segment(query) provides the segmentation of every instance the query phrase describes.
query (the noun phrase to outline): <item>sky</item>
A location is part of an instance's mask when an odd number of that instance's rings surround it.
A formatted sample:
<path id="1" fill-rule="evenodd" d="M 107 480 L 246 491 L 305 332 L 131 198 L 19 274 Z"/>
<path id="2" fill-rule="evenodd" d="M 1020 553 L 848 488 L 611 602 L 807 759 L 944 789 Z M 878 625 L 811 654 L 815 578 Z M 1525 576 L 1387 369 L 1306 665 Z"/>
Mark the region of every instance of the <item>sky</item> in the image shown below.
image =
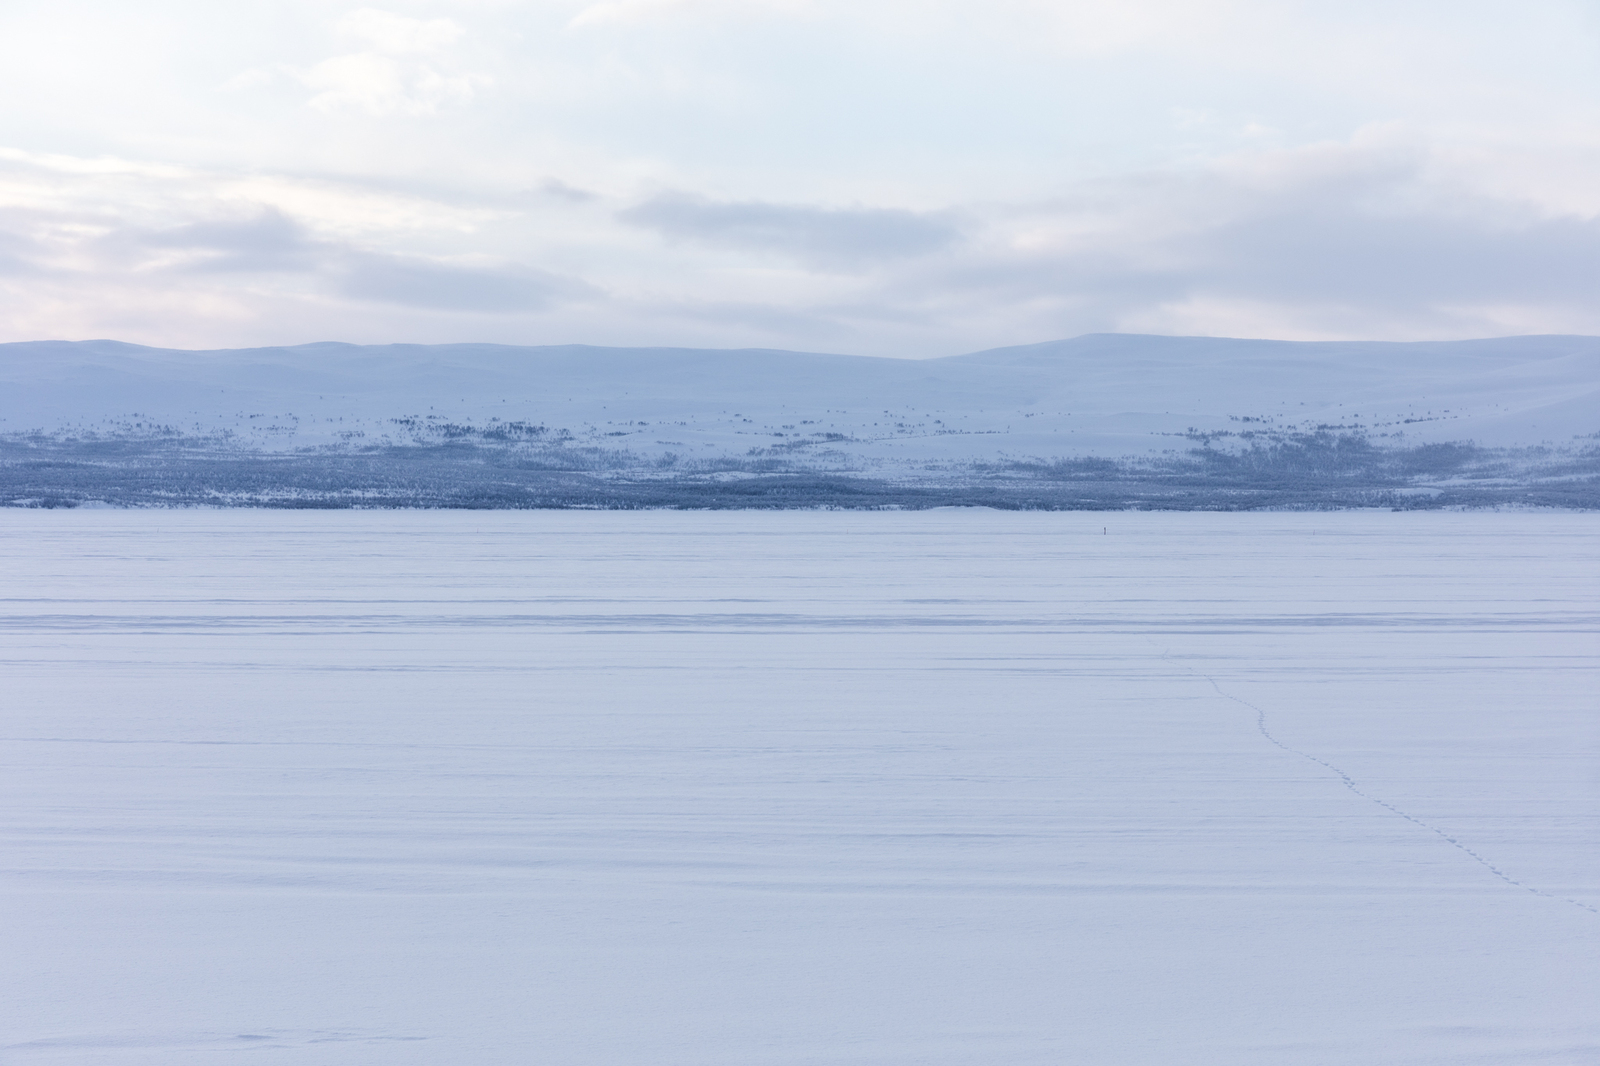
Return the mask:
<path id="1" fill-rule="evenodd" d="M 1536 333 L 1600 333 L 1600 1 L 994 0 L 470 0 L 400 3 L 7 0 L 0 8 L 0 341 L 103 338 L 188 349 L 340 341 L 771 347 L 922 358 L 1106 331 L 1304 339 L 1439 339 Z"/>

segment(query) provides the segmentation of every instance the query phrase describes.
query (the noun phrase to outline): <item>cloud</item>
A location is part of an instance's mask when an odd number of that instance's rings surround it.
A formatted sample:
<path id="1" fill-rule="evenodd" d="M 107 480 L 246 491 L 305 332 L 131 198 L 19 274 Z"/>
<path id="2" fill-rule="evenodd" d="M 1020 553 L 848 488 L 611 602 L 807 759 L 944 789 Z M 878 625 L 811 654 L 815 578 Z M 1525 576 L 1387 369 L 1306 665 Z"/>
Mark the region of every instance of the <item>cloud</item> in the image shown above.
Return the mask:
<path id="1" fill-rule="evenodd" d="M 195 319 L 249 316 L 251 308 L 377 304 L 412 310 L 498 315 L 530 313 L 601 300 L 602 292 L 585 281 L 503 258 L 429 255 L 375 247 L 316 230 L 277 205 L 241 205 L 163 224 L 122 220 L 109 224 L 97 205 L 42 211 L 0 207 L 0 271 L 41 295 L 49 291 L 57 301 L 91 288 L 102 298 L 85 304 L 131 305 L 144 293 L 169 306 L 180 295 L 188 306 L 172 324 L 182 331 L 204 325 Z M 0 310 L 20 317 L 21 306 L 0 299 Z"/>
<path id="2" fill-rule="evenodd" d="M 445 48 L 463 36 L 463 28 L 449 19 L 422 20 L 371 8 L 363 8 L 346 15 L 337 26 L 340 32 L 365 41 L 373 50 L 389 55 L 426 54 Z"/>
<path id="3" fill-rule="evenodd" d="M 174 0 L 154 5 L 0 4 L 0 93 L 26 102 L 0 151 L 0 330 L 5 336 L 110 335 L 153 342 L 480 336 L 504 340 L 747 344 L 925 355 L 1102 329 L 1393 338 L 1519 331 L 1600 331 L 1594 220 L 1600 217 L 1600 109 L 1592 3 L 1533 3 L 1509 20 L 1495 4 L 1315 4 L 1246 0 L 874 0 L 590 0 L 214 4 Z"/>
<path id="4" fill-rule="evenodd" d="M 440 310 L 498 313 L 536 311 L 561 303 L 594 298 L 599 292 L 582 281 L 526 267 L 469 265 L 422 256 L 377 252 L 311 236 L 305 228 L 277 209 L 269 208 L 250 218 L 200 221 L 151 233 L 119 233 L 100 243 L 153 256 L 135 264 L 140 269 L 174 271 L 194 275 L 247 274 L 300 274 L 313 283 L 313 289 L 359 300 Z"/>
<path id="5" fill-rule="evenodd" d="M 340 291 L 345 295 L 362 300 L 447 311 L 502 313 L 544 310 L 557 303 L 598 297 L 598 291 L 581 281 L 531 269 L 492 269 L 443 263 L 417 257 L 374 255 L 351 256 L 344 266 Z"/>
<path id="6" fill-rule="evenodd" d="M 921 300 L 953 315 L 1005 308 L 1015 321 L 1034 320 L 1042 333 L 1129 330 L 1344 337 L 1479 335 L 1546 321 L 1543 330 L 1600 326 L 1600 222 L 1585 215 L 1550 213 L 1531 204 L 1473 192 L 1438 172 L 1432 155 L 1419 145 L 1375 145 L 1357 142 L 1319 146 L 1185 173 L 1151 173 L 1086 184 L 1058 201 L 994 211 L 975 230 L 972 253 L 911 270 L 890 280 L 881 298 L 893 304 Z"/>
<path id="7" fill-rule="evenodd" d="M 38 269 L 37 257 L 39 250 L 36 241 L 23 234 L 13 231 L 12 226 L 17 223 L 0 212 L 0 275 L 14 274 L 23 275 Z"/>
<path id="8" fill-rule="evenodd" d="M 309 102 L 312 107 L 324 111 L 355 109 L 377 116 L 397 114 L 428 115 L 448 106 L 466 104 L 472 100 L 478 79 L 468 75 L 443 75 L 429 67 L 414 67 L 388 56 L 364 52 L 334 57 L 323 61 L 298 76 L 307 87 L 317 91 Z"/>
<path id="9" fill-rule="evenodd" d="M 1476 218 L 1435 214 L 1387 215 L 1335 200 L 1292 204 L 1235 221 L 1191 241 L 1195 262 L 1191 286 L 1272 300 L 1325 300 L 1395 311 L 1492 299 L 1565 302 L 1600 298 L 1600 223 L 1583 219 L 1502 219 L 1491 213 Z"/>
<path id="10" fill-rule="evenodd" d="M 555 178 L 547 178 L 536 186 L 536 191 L 541 195 L 574 204 L 594 202 L 600 198 L 595 193 L 572 185 Z"/>
<path id="11" fill-rule="evenodd" d="M 310 239 L 302 227 L 280 211 L 270 207 L 249 218 L 199 221 L 151 233 L 121 238 L 123 245 L 134 244 L 143 250 L 178 252 L 184 257 L 183 269 L 205 272 L 302 272 L 315 267 L 318 244 Z"/>
<path id="12" fill-rule="evenodd" d="M 1285 150 L 1244 152 L 1205 164 L 1161 168 L 1066 184 L 1051 198 L 956 202 L 937 212 L 659 195 L 617 210 L 613 193 L 582 193 L 523 174 L 498 197 L 453 195 L 427 186 L 173 168 L 113 159 L 84 160 L 0 152 L 0 317 L 12 337 L 108 335 L 149 343 L 264 343 L 286 338 L 551 340 L 769 346 L 923 356 L 1104 330 L 1314 338 L 1412 339 L 1534 332 L 1600 332 L 1600 215 L 1490 190 L 1420 136 L 1392 130 Z"/>
<path id="13" fill-rule="evenodd" d="M 923 255 L 949 247 L 961 234 L 948 218 L 895 209 L 839 209 L 753 202 L 718 202 L 681 194 L 661 195 L 620 213 L 619 218 L 633 225 L 651 229 L 668 238 L 786 256 L 814 266 L 836 269 Z"/>
<path id="14" fill-rule="evenodd" d="M 468 104 L 488 78 L 476 74 L 444 73 L 422 58 L 444 51 L 464 35 L 462 27 L 448 19 L 422 20 L 366 7 L 346 15 L 338 24 L 338 32 L 366 43 L 365 49 L 324 59 L 308 69 L 292 72 L 305 86 L 315 91 L 309 102 L 314 109 L 327 112 L 356 110 L 380 117 L 398 114 L 415 116 L 432 114 L 444 108 Z M 246 74 L 227 83 L 229 88 L 247 88 L 256 83 Z"/>
<path id="15" fill-rule="evenodd" d="M 604 0 L 584 6 L 567 24 L 571 27 L 626 25 L 665 18 L 684 17 L 702 21 L 712 16 L 744 16 L 768 14 L 791 15 L 804 14 L 817 8 L 816 0 Z"/>
<path id="16" fill-rule="evenodd" d="M 219 87 L 221 91 L 229 93 L 244 92 L 272 85 L 282 75 L 287 72 L 274 68 L 253 68 L 238 73 L 224 81 Z M 287 73 L 293 76 L 293 71 Z"/>

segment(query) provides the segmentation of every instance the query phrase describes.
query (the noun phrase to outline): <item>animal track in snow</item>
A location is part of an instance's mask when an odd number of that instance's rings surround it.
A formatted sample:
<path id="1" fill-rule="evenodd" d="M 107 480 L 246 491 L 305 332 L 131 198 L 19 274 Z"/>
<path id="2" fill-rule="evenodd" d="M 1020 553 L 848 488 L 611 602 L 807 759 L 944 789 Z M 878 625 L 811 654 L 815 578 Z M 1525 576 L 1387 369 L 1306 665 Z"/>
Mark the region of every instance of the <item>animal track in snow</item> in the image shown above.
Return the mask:
<path id="1" fill-rule="evenodd" d="M 1550 893 L 1515 879 L 1490 861 L 1445 831 L 1401 809 L 1381 798 L 1363 790 L 1349 774 L 1321 757 L 1290 746 L 1273 735 L 1266 726 L 1266 713 L 1264 709 L 1242 698 L 1227 692 L 1210 676 L 1186 667 L 1192 673 L 1204 678 L 1220 696 L 1256 712 L 1256 728 L 1266 740 L 1286 752 L 1299 756 L 1317 764 L 1336 775 L 1352 793 L 1373 803 L 1431 833 L 1468 856 L 1508 884 L 1546 898 L 1565 902 L 1592 913 L 1600 914 L 1600 909 L 1579 900 Z"/>

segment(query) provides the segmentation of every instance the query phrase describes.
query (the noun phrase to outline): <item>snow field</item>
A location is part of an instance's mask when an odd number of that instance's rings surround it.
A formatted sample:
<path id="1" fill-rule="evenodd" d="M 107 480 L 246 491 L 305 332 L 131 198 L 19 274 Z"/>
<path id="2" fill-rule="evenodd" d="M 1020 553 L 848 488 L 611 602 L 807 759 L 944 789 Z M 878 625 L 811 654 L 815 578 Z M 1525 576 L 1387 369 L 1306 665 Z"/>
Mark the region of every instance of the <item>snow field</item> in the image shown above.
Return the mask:
<path id="1" fill-rule="evenodd" d="M 1590 1063 L 1600 1057 L 1600 808 L 1596 783 L 1600 518 L 1570 514 L 531 513 L 0 512 L 0 857 L 0 1062 L 188 1066 L 228 1063 L 339 1064 L 1187 1064 Z"/>

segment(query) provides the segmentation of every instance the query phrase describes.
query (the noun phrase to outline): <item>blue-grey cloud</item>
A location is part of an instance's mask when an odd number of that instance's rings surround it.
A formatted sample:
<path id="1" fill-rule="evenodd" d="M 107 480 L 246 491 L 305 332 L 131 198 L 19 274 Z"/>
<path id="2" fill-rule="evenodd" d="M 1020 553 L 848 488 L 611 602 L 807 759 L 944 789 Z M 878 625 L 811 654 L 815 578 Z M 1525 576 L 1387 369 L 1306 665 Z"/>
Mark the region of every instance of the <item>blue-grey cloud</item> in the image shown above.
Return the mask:
<path id="1" fill-rule="evenodd" d="M 280 210 L 265 209 L 249 217 L 202 220 L 154 231 L 120 230 L 98 241 L 99 249 L 114 260 L 187 276 L 246 274 L 299 275 L 296 286 L 351 299 L 422 309 L 500 314 L 544 310 L 561 303 L 594 298 L 599 291 L 583 281 L 520 265 L 496 267 L 468 266 L 421 257 L 371 251 L 340 242 L 314 237 L 304 226 Z M 177 262 L 162 262 L 167 253 L 178 253 Z M 0 242 L 0 265 L 6 248 Z"/>
<path id="2" fill-rule="evenodd" d="M 669 238 L 784 255 L 819 267 L 836 268 L 920 256 L 948 247 L 957 241 L 961 233 L 949 218 L 897 209 L 839 209 L 753 202 L 720 202 L 679 194 L 662 195 L 619 213 L 622 221 L 656 231 Z"/>
<path id="3" fill-rule="evenodd" d="M 1468 301 L 1566 301 L 1600 299 L 1600 222 L 1577 217 L 1505 219 L 1489 209 L 1476 216 L 1418 213 L 1407 216 L 1376 214 L 1349 202 L 1301 203 L 1225 225 L 1193 241 L 1189 286 L 1248 294 L 1256 300 L 1317 299 L 1395 309 Z"/>
<path id="4" fill-rule="evenodd" d="M 1035 229 L 1087 235 L 1033 249 L 998 240 L 969 255 L 907 271 L 889 281 L 888 301 L 919 301 L 942 307 L 1052 307 L 1063 332 L 1121 328 L 1160 309 L 1194 301 L 1223 301 L 1277 308 L 1310 324 L 1326 318 L 1319 309 L 1339 308 L 1342 321 L 1386 328 L 1400 322 L 1433 329 L 1446 319 L 1470 322 L 1480 307 L 1547 307 L 1566 315 L 1600 304 L 1600 220 L 1551 214 L 1489 196 L 1426 188 L 1420 165 L 1409 167 L 1376 166 L 1330 177 L 1313 175 L 1263 190 L 1257 182 L 1240 182 L 1213 175 L 1130 179 L 1123 188 L 1036 210 Z"/>
<path id="5" fill-rule="evenodd" d="M 555 178 L 548 178 L 539 184 L 534 191 L 540 195 L 569 203 L 578 204 L 594 202 L 600 198 L 596 193 L 575 186 Z"/>
<path id="6" fill-rule="evenodd" d="M 312 239 L 300 225 L 279 210 L 267 208 L 252 217 L 240 219 L 205 220 L 137 236 L 134 241 L 142 248 L 178 250 L 194 254 L 184 269 L 203 272 L 298 272 L 315 269 L 320 257 L 329 252 L 329 246 Z"/>
<path id="7" fill-rule="evenodd" d="M 340 293 L 356 299 L 438 310 L 501 313 L 543 310 L 559 303 L 596 298 L 598 291 L 582 281 L 532 269 L 491 269 L 451 265 L 417 258 L 369 255 L 349 256 L 341 269 Z"/>
<path id="8" fill-rule="evenodd" d="M 21 274 L 37 270 L 35 259 L 38 252 L 37 243 L 33 240 L 8 228 L 0 228 L 0 274 Z"/>
<path id="9" fill-rule="evenodd" d="M 376 337 L 398 320 L 447 339 L 462 329 L 512 342 L 558 334 L 599 343 L 700 343 L 927 354 L 1096 331 L 1194 332 L 1366 337 L 1600 330 L 1600 220 L 1497 197 L 1445 179 L 1424 150 L 1335 146 L 1183 172 L 1161 171 L 1069 186 L 1052 201 L 959 204 L 943 213 L 719 201 L 683 195 L 657 197 L 623 211 L 620 228 L 604 209 L 576 211 L 540 196 L 485 208 L 438 202 L 443 223 L 420 239 L 350 241 L 319 216 L 301 217 L 286 204 L 227 216 L 185 215 L 186 202 L 119 223 L 89 185 L 75 207 L 13 208 L 0 214 L 0 294 L 13 318 L 33 307 L 77 306 L 75 294 L 93 288 L 119 300 L 123 319 L 71 331 L 115 335 L 136 314 L 185 327 L 219 305 L 258 316 L 260 336 L 303 319 L 312 335 L 345 336 L 339 322 L 360 321 Z M 540 269 L 526 257 L 550 247 L 567 260 L 579 248 L 599 285 Z M 775 255 L 797 262 L 799 270 L 728 272 L 729 265 L 769 266 Z M 659 247 L 639 248 L 640 226 L 670 238 Z M 433 203 L 410 192 L 396 209 L 427 210 Z M 230 322 L 219 315 L 211 327 L 224 337 Z"/>

